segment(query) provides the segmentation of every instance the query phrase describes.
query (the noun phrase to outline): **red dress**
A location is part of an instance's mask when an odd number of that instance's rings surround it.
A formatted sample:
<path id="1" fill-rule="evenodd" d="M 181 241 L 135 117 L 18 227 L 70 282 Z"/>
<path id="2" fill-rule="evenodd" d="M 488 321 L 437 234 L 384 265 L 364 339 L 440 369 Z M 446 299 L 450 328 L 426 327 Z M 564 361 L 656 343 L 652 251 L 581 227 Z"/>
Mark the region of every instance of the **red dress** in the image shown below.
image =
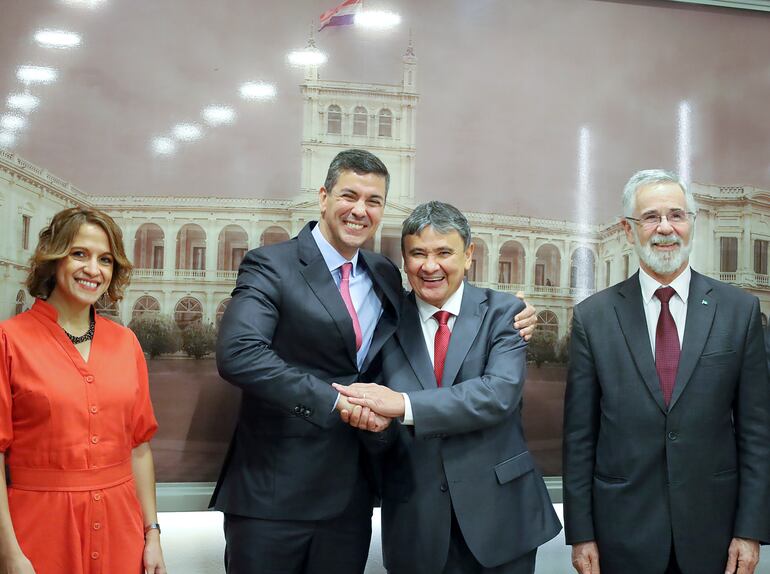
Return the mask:
<path id="1" fill-rule="evenodd" d="M 30 310 L 0 324 L 0 452 L 4 452 L 9 476 L 8 498 L 12 521 L 19 544 L 38 574 L 137 574 L 141 572 L 144 541 L 143 518 L 131 470 L 131 449 L 149 440 L 157 429 L 149 395 L 146 363 L 140 345 L 130 330 L 98 316 L 88 362 L 85 361 L 57 323 L 57 310 L 39 299 Z"/>

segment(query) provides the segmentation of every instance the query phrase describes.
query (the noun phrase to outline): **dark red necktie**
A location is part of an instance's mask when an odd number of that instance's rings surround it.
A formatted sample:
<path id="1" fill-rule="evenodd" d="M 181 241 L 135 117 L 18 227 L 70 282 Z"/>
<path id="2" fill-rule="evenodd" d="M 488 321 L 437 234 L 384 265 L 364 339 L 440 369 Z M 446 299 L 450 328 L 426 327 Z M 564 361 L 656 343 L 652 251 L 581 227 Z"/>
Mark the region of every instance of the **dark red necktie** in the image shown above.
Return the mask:
<path id="1" fill-rule="evenodd" d="M 436 378 L 437 386 L 441 387 L 445 360 L 451 335 L 451 332 L 448 326 L 448 320 L 452 315 L 450 312 L 441 310 L 432 315 L 437 321 L 439 325 L 434 340 L 434 373 Z"/>
<path id="2" fill-rule="evenodd" d="M 680 356 L 680 346 L 677 328 L 669 308 L 669 301 L 676 292 L 672 287 L 663 287 L 656 290 L 655 295 L 661 303 L 661 308 L 656 331 L 655 356 L 656 369 L 658 373 L 660 385 L 662 390 L 666 406 L 670 403 L 673 392 Z"/>

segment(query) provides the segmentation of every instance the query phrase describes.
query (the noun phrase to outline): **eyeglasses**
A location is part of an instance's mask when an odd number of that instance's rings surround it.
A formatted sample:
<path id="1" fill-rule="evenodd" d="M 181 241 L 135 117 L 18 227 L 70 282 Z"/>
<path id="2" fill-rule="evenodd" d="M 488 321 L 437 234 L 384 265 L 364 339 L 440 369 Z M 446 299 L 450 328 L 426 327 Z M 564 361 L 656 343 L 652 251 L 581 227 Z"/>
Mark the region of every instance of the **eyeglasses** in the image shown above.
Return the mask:
<path id="1" fill-rule="evenodd" d="M 692 212 L 688 212 L 683 210 L 676 209 L 670 211 L 665 216 L 654 212 L 648 213 L 639 218 L 625 217 L 625 219 L 633 221 L 649 229 L 659 227 L 664 217 L 670 225 L 679 225 L 687 223 L 695 219 L 696 214 Z"/>

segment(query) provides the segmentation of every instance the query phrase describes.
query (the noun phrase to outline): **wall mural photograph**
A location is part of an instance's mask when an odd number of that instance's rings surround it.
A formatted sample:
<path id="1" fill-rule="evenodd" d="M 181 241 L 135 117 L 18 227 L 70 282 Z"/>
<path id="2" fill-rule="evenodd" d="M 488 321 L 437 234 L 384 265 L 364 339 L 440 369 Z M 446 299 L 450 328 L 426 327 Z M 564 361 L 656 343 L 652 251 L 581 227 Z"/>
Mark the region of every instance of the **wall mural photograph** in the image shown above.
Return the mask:
<path id="1" fill-rule="evenodd" d="M 638 258 L 620 226 L 622 186 L 633 172 L 651 167 L 675 170 L 690 186 L 698 203 L 692 266 L 701 273 L 739 286 L 760 299 L 764 322 L 770 310 L 770 125 L 766 120 L 770 91 L 770 13 L 663 0 L 358 0 L 347 8 L 379 14 L 371 20 L 349 18 L 323 27 L 318 17 L 339 2 L 322 0 L 282 2 L 179 0 L 8 0 L 0 6 L 0 321 L 29 308 L 33 301 L 23 286 L 39 233 L 56 211 L 79 204 L 109 212 L 120 226 L 135 271 L 122 301 L 101 300 L 97 312 L 134 329 L 148 358 L 152 399 L 161 428 L 152 442 L 159 482 L 210 482 L 216 480 L 238 412 L 241 392 L 218 377 L 213 350 L 219 323 L 228 304 L 242 258 L 250 249 L 287 240 L 318 215 L 318 194 L 333 156 L 353 146 L 373 152 L 386 163 L 392 178 L 383 220 L 368 248 L 386 255 L 403 269 L 400 243 L 401 223 L 416 205 L 431 200 L 449 201 L 467 215 L 476 245 L 467 281 L 507 292 L 523 291 L 538 311 L 539 326 L 528 348 L 528 372 L 523 401 L 525 430 L 530 447 L 545 476 L 561 475 L 561 429 L 572 306 L 589 296 L 636 273 Z"/>

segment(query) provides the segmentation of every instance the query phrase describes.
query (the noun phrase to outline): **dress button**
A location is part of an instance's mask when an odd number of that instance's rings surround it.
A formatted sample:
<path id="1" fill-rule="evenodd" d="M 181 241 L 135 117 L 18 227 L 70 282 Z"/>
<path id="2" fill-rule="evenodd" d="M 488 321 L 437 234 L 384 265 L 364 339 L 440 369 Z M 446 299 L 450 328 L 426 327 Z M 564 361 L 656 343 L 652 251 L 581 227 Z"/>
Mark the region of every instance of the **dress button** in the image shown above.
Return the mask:
<path id="1" fill-rule="evenodd" d="M 91 558 L 95 560 L 99 558 L 100 556 L 99 552 L 94 551 L 94 552 L 91 553 Z"/>
<path id="2" fill-rule="evenodd" d="M 294 411 L 294 413 L 298 415 L 301 414 L 302 410 L 303 409 L 299 406 L 295 406 Z"/>
<path id="3" fill-rule="evenodd" d="M 99 441 L 99 437 L 95 435 L 91 437 L 91 441 L 93 444 L 97 444 Z"/>
<path id="4" fill-rule="evenodd" d="M 101 528 L 101 524 L 99 522 L 95 522 L 93 525 L 93 529 L 95 530 L 99 530 Z"/>
<path id="5" fill-rule="evenodd" d="M 84 377 L 85 382 L 88 383 L 93 383 L 94 379 L 95 378 L 91 375 L 88 375 Z"/>
<path id="6" fill-rule="evenodd" d="M 94 501 L 100 501 L 102 497 L 101 493 L 94 493 L 93 498 Z"/>
<path id="7" fill-rule="evenodd" d="M 672 431 L 667 434 L 668 438 L 673 441 L 677 440 L 678 436 L 679 435 L 675 432 Z"/>
<path id="8" fill-rule="evenodd" d="M 440 491 L 443 492 L 447 492 L 448 488 L 448 487 L 446 483 L 442 483 L 440 486 Z"/>
<path id="9" fill-rule="evenodd" d="M 90 411 L 92 414 L 96 414 L 98 411 L 98 407 L 94 405 L 90 407 Z"/>

